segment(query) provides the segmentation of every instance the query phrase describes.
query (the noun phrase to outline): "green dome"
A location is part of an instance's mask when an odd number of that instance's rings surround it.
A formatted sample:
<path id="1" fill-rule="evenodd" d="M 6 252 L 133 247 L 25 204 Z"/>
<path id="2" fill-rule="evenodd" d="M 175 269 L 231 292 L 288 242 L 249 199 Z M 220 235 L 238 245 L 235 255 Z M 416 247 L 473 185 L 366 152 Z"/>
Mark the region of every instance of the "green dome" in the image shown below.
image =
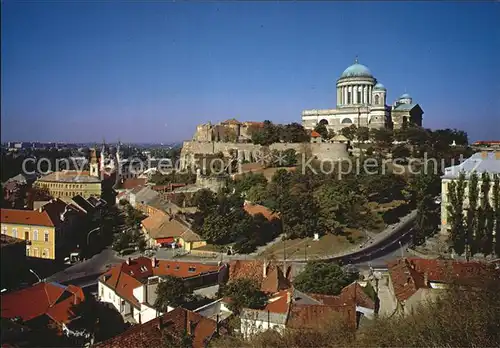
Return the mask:
<path id="1" fill-rule="evenodd" d="M 386 89 L 384 85 L 380 83 L 378 83 L 374 86 L 374 90 L 382 90 L 386 91 Z"/>
<path id="2" fill-rule="evenodd" d="M 407 93 L 403 93 L 405 94 L 401 95 L 399 99 L 409 99 L 413 98 Z"/>
<path id="3" fill-rule="evenodd" d="M 350 77 L 373 77 L 373 76 L 370 70 L 365 66 L 357 62 L 345 69 L 341 76 L 341 78 Z"/>

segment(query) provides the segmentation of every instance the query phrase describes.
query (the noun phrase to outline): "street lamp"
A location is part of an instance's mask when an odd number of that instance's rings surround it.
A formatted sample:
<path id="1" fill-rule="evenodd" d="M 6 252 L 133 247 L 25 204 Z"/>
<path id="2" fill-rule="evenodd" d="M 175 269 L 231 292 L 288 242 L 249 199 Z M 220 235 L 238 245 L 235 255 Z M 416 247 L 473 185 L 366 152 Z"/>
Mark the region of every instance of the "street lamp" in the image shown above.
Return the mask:
<path id="1" fill-rule="evenodd" d="M 38 274 L 31 269 L 29 269 L 29 273 L 30 272 L 37 277 L 38 281 L 38 282 L 42 282 L 42 280 L 38 275 Z"/>
<path id="2" fill-rule="evenodd" d="M 91 233 L 96 231 L 101 229 L 99 228 L 101 227 L 96 227 L 98 228 L 95 228 L 92 230 L 88 232 L 87 237 L 87 247 L 89 244 L 89 238 Z"/>

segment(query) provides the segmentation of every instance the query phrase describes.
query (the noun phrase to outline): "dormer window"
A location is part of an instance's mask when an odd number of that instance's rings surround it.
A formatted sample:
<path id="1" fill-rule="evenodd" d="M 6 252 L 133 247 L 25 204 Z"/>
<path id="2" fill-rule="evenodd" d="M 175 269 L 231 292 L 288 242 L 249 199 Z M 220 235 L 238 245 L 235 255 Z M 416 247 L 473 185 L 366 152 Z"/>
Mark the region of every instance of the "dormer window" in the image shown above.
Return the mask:
<path id="1" fill-rule="evenodd" d="M 196 271 L 196 267 L 191 266 L 191 267 L 188 268 L 188 272 L 195 272 Z"/>
<path id="2" fill-rule="evenodd" d="M 180 267 L 178 264 L 175 268 L 176 271 L 180 269 Z"/>

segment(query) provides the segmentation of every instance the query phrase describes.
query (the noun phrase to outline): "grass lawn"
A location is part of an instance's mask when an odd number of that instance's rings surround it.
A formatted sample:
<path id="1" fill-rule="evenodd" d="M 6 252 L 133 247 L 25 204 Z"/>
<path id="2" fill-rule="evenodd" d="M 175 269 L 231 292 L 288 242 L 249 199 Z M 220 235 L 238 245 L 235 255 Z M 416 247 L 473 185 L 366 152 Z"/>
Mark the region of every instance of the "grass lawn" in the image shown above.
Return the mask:
<path id="1" fill-rule="evenodd" d="M 313 259 L 346 251 L 353 248 L 364 240 L 366 239 L 362 232 L 355 230 L 349 230 L 354 243 L 349 242 L 345 236 L 340 236 L 329 234 L 321 237 L 319 241 L 313 241 L 313 238 L 304 238 L 291 240 L 287 240 L 273 245 L 259 255 L 261 257 L 283 259 L 284 250 L 287 258 L 305 258 L 307 253 L 307 259 Z"/>

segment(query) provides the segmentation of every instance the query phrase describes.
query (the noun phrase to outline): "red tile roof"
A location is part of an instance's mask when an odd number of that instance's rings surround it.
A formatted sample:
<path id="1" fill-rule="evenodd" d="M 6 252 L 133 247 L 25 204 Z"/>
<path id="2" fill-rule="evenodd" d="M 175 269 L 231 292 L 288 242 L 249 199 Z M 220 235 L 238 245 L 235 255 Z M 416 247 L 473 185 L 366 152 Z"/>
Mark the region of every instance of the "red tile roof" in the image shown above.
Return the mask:
<path id="1" fill-rule="evenodd" d="M 287 313 L 289 308 L 290 294 L 290 290 L 283 290 L 276 293 L 269 297 L 268 302 L 262 310 L 264 311 L 268 311 L 272 313 Z"/>
<path id="2" fill-rule="evenodd" d="M 354 282 L 349 285 L 343 288 L 341 292 L 338 296 L 325 295 L 319 294 L 307 294 L 310 296 L 326 305 L 333 306 L 341 306 L 354 303 L 357 306 L 363 307 L 371 309 L 375 309 L 375 303 L 364 291 L 361 285 L 360 286 L 358 282 Z"/>
<path id="3" fill-rule="evenodd" d="M 412 258 L 400 259 L 390 263 L 388 266 L 390 275 L 396 298 L 400 301 L 406 300 L 412 296 L 419 288 L 430 288 L 429 282 L 449 283 L 456 282 L 463 284 L 472 284 L 491 272 L 491 268 L 487 264 L 476 262 L 463 262 L 444 260 Z"/>
<path id="4" fill-rule="evenodd" d="M 100 343 L 95 346 L 97 348 L 121 348 L 125 347 L 136 348 L 160 347 L 164 345 L 164 338 L 161 331 L 163 330 L 180 339 L 186 333 L 190 333 L 192 340 L 192 348 L 204 348 L 217 331 L 217 324 L 214 320 L 207 318 L 188 310 L 179 307 L 165 314 L 161 317 L 140 325 L 136 325 L 123 333 L 110 339 Z"/>
<path id="5" fill-rule="evenodd" d="M 326 324 L 333 318 L 337 317 L 346 321 L 346 324 L 353 328 L 356 328 L 356 307 L 354 303 L 338 306 L 320 305 L 292 305 L 287 323 L 287 327 L 295 329 L 311 329 L 320 327 Z"/>
<path id="6" fill-rule="evenodd" d="M 56 283 L 43 283 L 39 283 L 31 287 L 5 294 L 1 296 L 1 318 L 11 318 L 20 317 L 24 321 L 28 321 L 44 315 L 48 316 L 57 323 L 67 323 L 71 321 L 73 314 L 71 310 L 72 306 L 81 302 L 85 298 L 82 289 L 71 285 L 67 287 Z"/>
<path id="7" fill-rule="evenodd" d="M 315 138 L 320 137 L 322 136 L 318 133 L 319 132 L 313 130 L 311 133 L 311 137 Z"/>
<path id="8" fill-rule="evenodd" d="M 130 179 L 126 179 L 120 184 L 120 188 L 128 190 L 128 189 L 132 189 L 138 186 L 142 186 L 145 185 L 147 180 L 144 178 L 128 178 Z"/>
<path id="9" fill-rule="evenodd" d="M 53 222 L 50 218 L 46 211 L 42 212 L 30 210 L 1 209 L 1 223 L 13 224 L 24 225 L 31 225 L 53 227 L 55 226 Z"/>
<path id="10" fill-rule="evenodd" d="M 156 260 L 155 267 L 152 266 L 154 260 L 143 256 L 135 259 L 131 259 L 128 264 L 125 262 L 115 266 L 101 276 L 99 281 L 105 284 L 112 289 L 121 297 L 137 307 L 141 306 L 133 294 L 133 289 L 142 285 L 141 280 L 154 276 L 164 276 L 168 275 L 183 278 L 189 278 L 208 273 L 219 272 L 222 266 L 204 264 L 193 262 L 180 262 L 164 260 Z"/>
<path id="11" fill-rule="evenodd" d="M 243 209 L 249 214 L 253 216 L 258 214 L 262 214 L 267 220 L 271 221 L 274 219 L 279 219 L 279 214 L 275 213 L 274 213 L 268 208 L 262 205 L 257 204 L 247 203 L 245 202 Z"/>
<path id="12" fill-rule="evenodd" d="M 243 278 L 255 280 L 258 285 L 260 286 L 262 291 L 270 293 L 274 293 L 290 287 L 290 282 L 283 274 L 282 270 L 274 263 L 268 263 L 266 267 L 266 277 L 264 277 L 264 266 L 266 262 L 262 260 L 234 260 L 229 263 L 229 281 Z"/>

